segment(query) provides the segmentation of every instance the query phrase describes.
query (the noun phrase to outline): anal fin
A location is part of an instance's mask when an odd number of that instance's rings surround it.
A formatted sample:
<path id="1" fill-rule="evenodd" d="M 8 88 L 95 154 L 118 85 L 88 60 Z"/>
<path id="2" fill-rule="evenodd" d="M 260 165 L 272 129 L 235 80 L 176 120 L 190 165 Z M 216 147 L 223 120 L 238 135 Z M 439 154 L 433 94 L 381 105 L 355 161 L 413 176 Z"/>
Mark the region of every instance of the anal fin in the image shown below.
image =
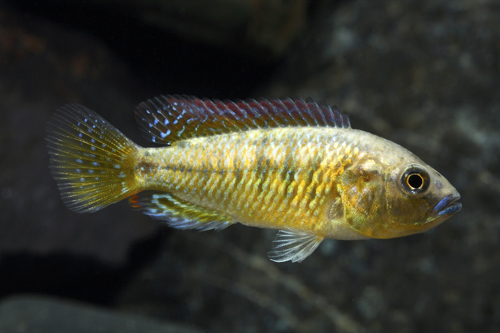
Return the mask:
<path id="1" fill-rule="evenodd" d="M 289 230 L 279 230 L 278 234 L 273 242 L 273 247 L 268 255 L 271 260 L 277 262 L 286 262 L 284 261 L 300 262 L 310 255 L 317 248 L 324 238 L 310 233 L 288 229 Z"/>
<path id="2" fill-rule="evenodd" d="M 222 213 L 201 207 L 176 197 L 168 193 L 142 193 L 132 197 L 128 200 L 133 207 L 142 210 L 144 214 L 148 215 L 154 218 L 166 221 L 169 226 L 178 229 L 195 229 L 199 231 L 214 230 L 221 230 L 229 226 L 234 223 L 230 217 Z"/>

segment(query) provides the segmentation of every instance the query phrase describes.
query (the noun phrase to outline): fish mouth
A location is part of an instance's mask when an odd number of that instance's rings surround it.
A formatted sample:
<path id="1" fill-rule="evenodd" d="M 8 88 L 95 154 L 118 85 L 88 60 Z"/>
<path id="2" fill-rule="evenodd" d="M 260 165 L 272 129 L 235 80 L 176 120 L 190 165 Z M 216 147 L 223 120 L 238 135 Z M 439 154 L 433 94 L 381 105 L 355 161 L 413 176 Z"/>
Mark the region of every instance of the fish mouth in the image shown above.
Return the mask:
<path id="1" fill-rule="evenodd" d="M 434 208 L 434 211 L 437 212 L 437 215 L 440 216 L 451 214 L 453 214 L 461 210 L 462 206 L 462 204 L 458 202 L 457 201 L 461 198 L 460 194 L 456 193 L 444 197 Z"/>

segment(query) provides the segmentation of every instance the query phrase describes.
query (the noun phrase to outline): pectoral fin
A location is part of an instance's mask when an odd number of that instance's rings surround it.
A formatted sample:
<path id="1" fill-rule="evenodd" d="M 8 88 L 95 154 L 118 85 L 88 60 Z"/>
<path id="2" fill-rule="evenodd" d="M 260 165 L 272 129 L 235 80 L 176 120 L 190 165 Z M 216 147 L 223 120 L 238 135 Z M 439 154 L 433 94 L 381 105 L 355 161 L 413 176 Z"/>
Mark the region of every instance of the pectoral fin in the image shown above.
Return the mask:
<path id="1" fill-rule="evenodd" d="M 271 250 L 268 255 L 271 260 L 277 262 L 284 262 L 289 260 L 293 262 L 301 262 L 313 252 L 317 248 L 324 238 L 310 233 L 292 230 L 279 230 L 278 234 L 273 242 L 272 252 Z"/>

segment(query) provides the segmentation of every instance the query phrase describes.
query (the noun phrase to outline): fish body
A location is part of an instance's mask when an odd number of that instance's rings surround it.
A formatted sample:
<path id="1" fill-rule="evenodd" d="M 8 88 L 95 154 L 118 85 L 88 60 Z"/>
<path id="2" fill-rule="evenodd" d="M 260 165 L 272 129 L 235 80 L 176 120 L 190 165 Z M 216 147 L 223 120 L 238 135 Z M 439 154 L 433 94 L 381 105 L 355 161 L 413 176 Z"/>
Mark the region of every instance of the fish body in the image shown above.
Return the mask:
<path id="1" fill-rule="evenodd" d="M 395 238 L 429 230 L 460 210 L 459 193 L 444 177 L 403 147 L 375 135 L 351 128 L 348 119 L 335 109 L 300 100 L 290 100 L 223 102 L 173 96 L 163 96 L 139 105 L 136 111 L 137 120 L 150 140 L 168 145 L 161 148 L 144 148 L 137 146 L 95 113 L 79 105 L 71 105 L 58 112 L 48 126 L 51 167 L 67 206 L 78 212 L 94 211 L 128 197 L 132 206 L 151 216 L 164 220 L 173 227 L 184 229 L 196 228 L 200 230 L 221 229 L 237 222 L 250 226 L 280 229 L 269 258 L 276 261 L 301 261 L 313 252 L 324 238 L 352 240 L 370 238 Z"/>

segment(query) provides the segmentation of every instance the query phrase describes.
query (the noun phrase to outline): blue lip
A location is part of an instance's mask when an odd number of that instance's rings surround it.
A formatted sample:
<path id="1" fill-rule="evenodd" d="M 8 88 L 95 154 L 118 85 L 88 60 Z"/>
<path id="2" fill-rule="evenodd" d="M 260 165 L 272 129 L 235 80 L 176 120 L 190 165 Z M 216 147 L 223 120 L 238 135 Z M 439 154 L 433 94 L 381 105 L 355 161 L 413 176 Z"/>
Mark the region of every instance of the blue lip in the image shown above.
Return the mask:
<path id="1" fill-rule="evenodd" d="M 462 206 L 462 204 L 457 202 L 461 197 L 458 193 L 454 194 L 451 194 L 445 197 L 434 207 L 434 211 L 439 213 L 436 215 L 440 216 L 455 213 L 461 210 Z"/>

